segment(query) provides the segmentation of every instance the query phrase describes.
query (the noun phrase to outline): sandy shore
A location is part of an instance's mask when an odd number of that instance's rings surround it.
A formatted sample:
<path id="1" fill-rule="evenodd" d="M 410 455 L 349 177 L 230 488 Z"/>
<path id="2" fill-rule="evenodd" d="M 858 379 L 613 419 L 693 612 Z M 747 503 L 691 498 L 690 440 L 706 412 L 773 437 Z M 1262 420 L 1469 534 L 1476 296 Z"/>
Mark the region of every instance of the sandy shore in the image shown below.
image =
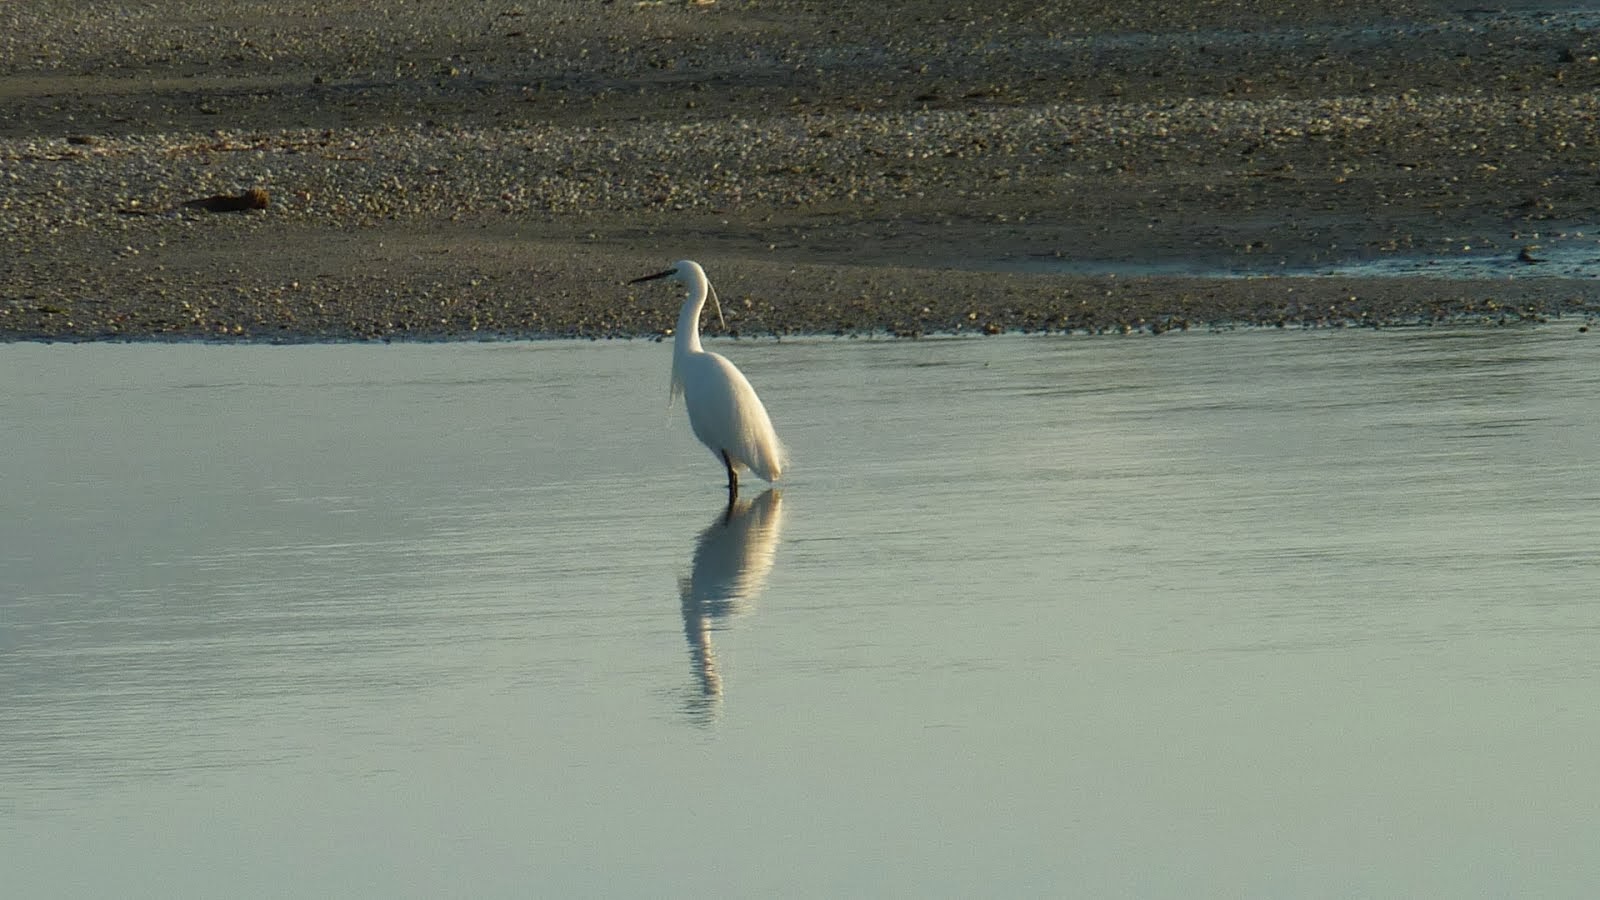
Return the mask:
<path id="1" fill-rule="evenodd" d="M 13 339 L 194 337 L 280 340 L 655 335 L 669 330 L 679 298 L 670 290 L 621 284 L 685 255 L 706 264 L 739 334 L 1162 330 L 1242 324 L 1377 324 L 1464 319 L 1494 323 L 1600 313 L 1600 255 L 1555 267 L 1547 248 L 1586 248 L 1600 211 L 1600 15 L 1560 4 L 1195 2 L 1176 15 L 1161 2 L 1017 4 L 909 3 L 887 17 L 879 4 L 844 2 L 538 2 L 483 6 L 427 1 L 372 13 L 365 4 L 175 2 L 105 13 L 62 2 L 14 4 L 0 16 L 0 336 Z M 264 190 L 265 209 L 217 212 L 214 200 Z M 1371 277 L 1387 260 L 1419 261 L 1410 277 Z"/>

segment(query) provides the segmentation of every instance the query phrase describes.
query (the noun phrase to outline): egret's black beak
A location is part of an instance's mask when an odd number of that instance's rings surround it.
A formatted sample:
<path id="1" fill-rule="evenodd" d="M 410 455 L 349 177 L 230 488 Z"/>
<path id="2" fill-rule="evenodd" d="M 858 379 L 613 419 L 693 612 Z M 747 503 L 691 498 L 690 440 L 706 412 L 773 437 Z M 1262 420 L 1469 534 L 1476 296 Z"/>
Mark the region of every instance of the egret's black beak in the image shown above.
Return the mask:
<path id="1" fill-rule="evenodd" d="M 670 269 L 656 274 L 649 275 L 634 279 L 628 282 L 630 284 L 638 283 L 667 277 L 676 274 L 677 269 Z"/>

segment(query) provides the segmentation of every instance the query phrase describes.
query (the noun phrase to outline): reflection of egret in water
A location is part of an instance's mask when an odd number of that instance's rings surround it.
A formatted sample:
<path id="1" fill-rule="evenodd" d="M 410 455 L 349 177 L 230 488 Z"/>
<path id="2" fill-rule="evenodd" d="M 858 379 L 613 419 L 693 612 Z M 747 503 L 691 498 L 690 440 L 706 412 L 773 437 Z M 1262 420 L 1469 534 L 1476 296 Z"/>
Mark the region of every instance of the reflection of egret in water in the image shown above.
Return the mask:
<path id="1" fill-rule="evenodd" d="M 714 622 L 742 612 L 763 587 L 774 563 L 781 526 L 781 494 L 770 489 L 751 501 L 734 501 L 699 535 L 690 573 L 679 581 L 685 633 L 700 690 L 689 700 L 688 711 L 697 718 L 710 719 L 722 694 L 722 682 L 710 636 Z"/>

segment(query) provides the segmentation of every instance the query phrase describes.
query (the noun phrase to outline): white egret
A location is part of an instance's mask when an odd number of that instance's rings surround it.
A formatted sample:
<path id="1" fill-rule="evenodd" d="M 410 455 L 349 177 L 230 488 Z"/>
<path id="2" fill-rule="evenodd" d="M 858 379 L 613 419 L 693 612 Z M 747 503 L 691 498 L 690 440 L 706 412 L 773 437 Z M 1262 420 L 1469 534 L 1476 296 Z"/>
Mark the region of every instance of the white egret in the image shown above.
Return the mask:
<path id="1" fill-rule="evenodd" d="M 690 292 L 680 311 L 675 337 L 671 381 L 671 399 L 682 392 L 693 433 L 726 466 L 730 503 L 738 494 L 738 470 L 746 469 L 768 482 L 777 482 L 786 463 L 785 452 L 763 404 L 743 373 L 723 356 L 703 349 L 699 333 L 699 318 L 709 295 L 725 328 L 719 301 L 700 264 L 682 259 L 665 271 L 632 280 L 632 284 L 664 278 L 686 284 Z"/>

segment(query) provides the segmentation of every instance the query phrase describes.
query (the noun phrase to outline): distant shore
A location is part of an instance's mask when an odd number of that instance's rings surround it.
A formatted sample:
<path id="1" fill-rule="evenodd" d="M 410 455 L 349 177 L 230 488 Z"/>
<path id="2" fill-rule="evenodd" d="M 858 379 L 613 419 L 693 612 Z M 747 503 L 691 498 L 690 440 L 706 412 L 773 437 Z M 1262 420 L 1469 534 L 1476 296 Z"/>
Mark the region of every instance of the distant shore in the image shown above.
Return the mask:
<path id="1" fill-rule="evenodd" d="M 0 40 L 0 339 L 330 340 L 649 336 L 669 333 L 680 297 L 667 288 L 622 284 L 682 256 L 701 260 L 717 285 L 731 329 L 741 335 L 1160 331 L 1238 325 L 1386 325 L 1441 321 L 1498 323 L 1600 315 L 1600 266 L 1555 270 L 1540 248 L 1585 241 L 1600 213 L 1600 16 L 1582 11 L 1457 3 L 1246 3 L 1174 13 L 1161 2 L 966 5 L 916 2 L 891 19 L 868 3 L 529 3 L 469 11 L 439 0 L 379 14 L 361 5 L 209 3 L 179 0 L 147 15 L 84 14 L 72 4 L 30 3 Z M 1371 277 L 1351 262 L 1409 258 L 1439 263 L 1487 256 L 1505 262 L 1486 277 Z"/>

